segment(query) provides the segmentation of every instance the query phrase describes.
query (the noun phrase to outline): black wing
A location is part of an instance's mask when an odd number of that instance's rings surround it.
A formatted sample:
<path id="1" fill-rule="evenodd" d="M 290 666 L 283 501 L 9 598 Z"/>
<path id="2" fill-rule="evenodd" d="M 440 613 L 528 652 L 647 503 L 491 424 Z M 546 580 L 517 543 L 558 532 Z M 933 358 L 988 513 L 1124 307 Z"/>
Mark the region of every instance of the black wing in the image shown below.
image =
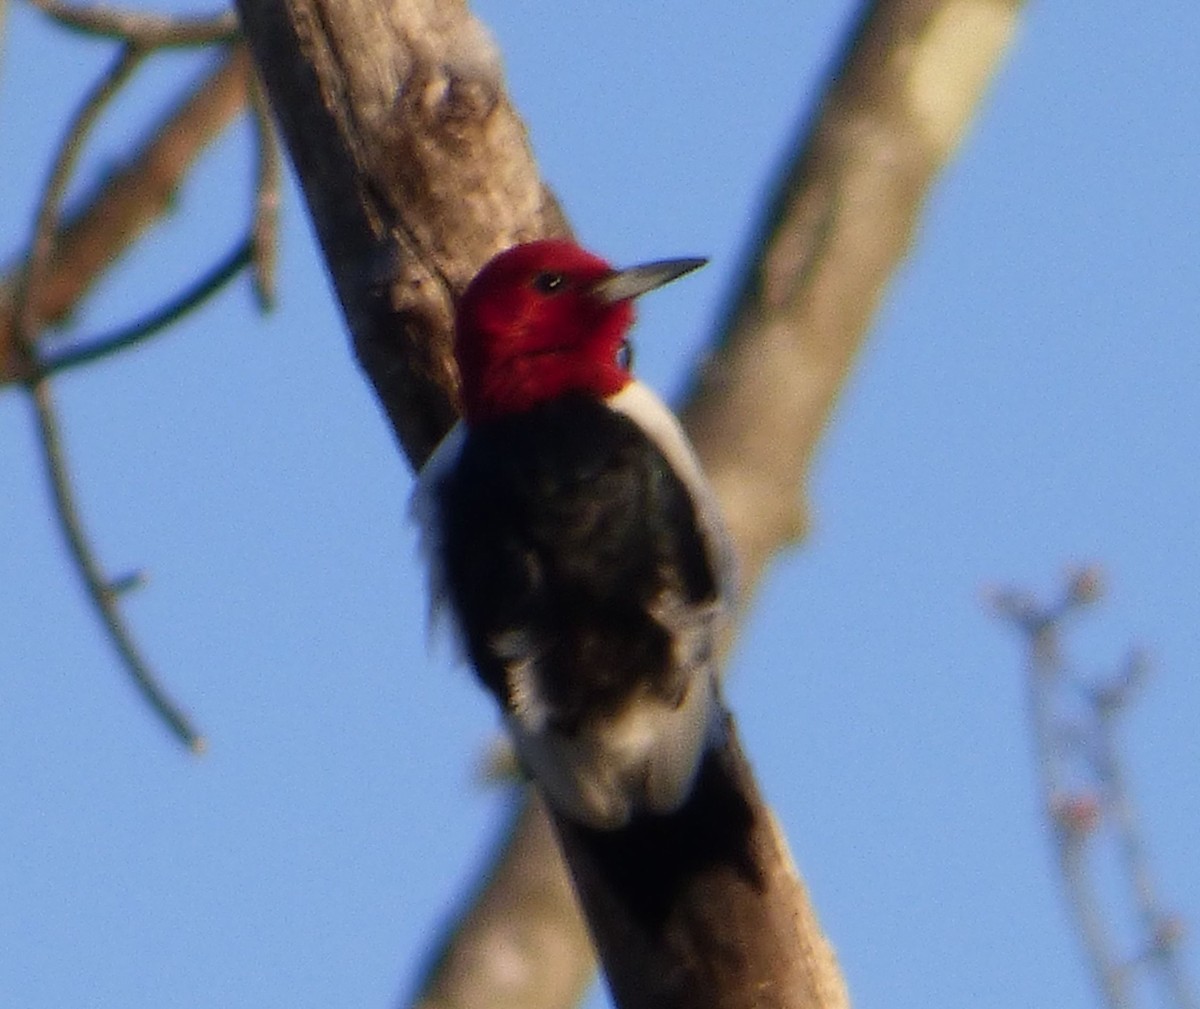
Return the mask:
<path id="1" fill-rule="evenodd" d="M 678 646 L 671 629 L 692 612 L 703 613 L 716 603 L 718 586 L 690 493 L 654 442 L 632 420 L 592 398 L 567 397 L 520 416 L 505 419 L 469 432 L 456 464 L 433 490 L 438 508 L 446 593 L 458 612 L 468 653 L 482 680 L 511 711 L 529 700 L 514 694 L 514 667 L 533 673 L 532 682 L 552 724 L 569 732 L 583 712 L 610 713 L 639 681 L 668 701 L 685 686 Z"/>

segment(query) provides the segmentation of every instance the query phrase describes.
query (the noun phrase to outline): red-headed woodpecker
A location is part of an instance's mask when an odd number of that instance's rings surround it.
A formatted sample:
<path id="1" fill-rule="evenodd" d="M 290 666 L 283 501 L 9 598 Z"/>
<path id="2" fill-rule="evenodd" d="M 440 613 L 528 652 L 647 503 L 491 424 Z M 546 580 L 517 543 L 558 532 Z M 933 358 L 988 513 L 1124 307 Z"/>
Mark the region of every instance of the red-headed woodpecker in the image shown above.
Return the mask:
<path id="1" fill-rule="evenodd" d="M 715 675 L 715 637 L 734 594 L 732 551 L 714 497 L 676 418 L 648 388 L 631 377 L 627 334 L 634 317 L 632 299 L 703 265 L 704 259 L 670 260 L 619 270 L 568 241 L 547 240 L 516 246 L 493 258 L 467 287 L 457 308 L 455 351 L 460 373 L 463 415 L 421 471 L 412 504 L 429 567 L 434 614 L 444 609 L 481 681 L 496 696 L 522 765 L 560 812 L 585 826 L 613 830 L 640 813 L 670 813 L 684 804 L 706 750 L 721 732 L 722 716 Z"/>

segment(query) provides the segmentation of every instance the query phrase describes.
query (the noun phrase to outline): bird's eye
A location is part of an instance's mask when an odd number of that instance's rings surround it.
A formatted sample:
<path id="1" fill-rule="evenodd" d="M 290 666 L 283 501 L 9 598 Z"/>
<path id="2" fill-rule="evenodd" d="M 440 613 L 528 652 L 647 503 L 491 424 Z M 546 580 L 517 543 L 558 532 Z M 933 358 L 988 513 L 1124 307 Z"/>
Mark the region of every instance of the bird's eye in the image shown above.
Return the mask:
<path id="1" fill-rule="evenodd" d="M 555 272 L 546 271 L 536 275 L 533 280 L 533 287 L 542 293 L 551 294 L 561 291 L 565 285 L 565 278 L 563 274 Z"/>

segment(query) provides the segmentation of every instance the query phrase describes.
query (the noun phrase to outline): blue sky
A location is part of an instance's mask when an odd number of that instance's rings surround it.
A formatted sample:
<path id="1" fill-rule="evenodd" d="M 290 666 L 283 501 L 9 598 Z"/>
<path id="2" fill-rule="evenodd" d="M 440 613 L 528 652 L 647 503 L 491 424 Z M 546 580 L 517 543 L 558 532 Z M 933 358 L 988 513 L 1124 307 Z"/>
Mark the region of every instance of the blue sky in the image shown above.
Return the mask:
<path id="1" fill-rule="evenodd" d="M 935 192 L 913 256 L 900 271 L 819 456 L 810 494 L 815 528 L 804 548 L 778 560 L 759 594 L 734 658 L 728 690 L 747 745 L 841 959 L 857 1006 L 1085 1007 L 1097 1004 L 1061 901 L 1035 799 L 1019 647 L 979 606 L 984 585 L 1012 581 L 1049 591 L 1071 562 L 1103 561 L 1113 592 L 1070 640 L 1081 661 L 1104 669 L 1138 641 L 1154 656 L 1154 678 L 1124 726 L 1125 748 L 1157 875 L 1172 907 L 1200 922 L 1198 669 L 1200 252 L 1200 9 L 1188 0 L 1165 0 L 1150 10 L 1034 4 L 965 146 Z M 0 1004 L 25 1007 L 385 1006 L 411 987 L 434 932 L 452 912 L 501 821 L 505 797 L 479 784 L 477 767 L 496 724 L 487 700 L 443 653 L 426 652 L 423 591 L 404 508 L 411 481 L 352 359 L 295 190 L 286 198 L 278 311 L 260 319 L 244 282 L 149 348 L 61 380 L 57 392 L 86 521 L 110 572 L 144 567 L 151 580 L 125 607 L 144 648 L 212 741 L 204 759 L 183 755 L 135 700 L 84 602 L 49 516 L 26 403 L 12 390 L 0 394 L 0 642 Z M 669 396 L 681 387 L 726 297 L 762 191 L 840 41 L 846 5 L 619 3 L 546 17 L 543 4 L 488 2 L 476 7 L 495 33 L 544 170 L 585 242 L 618 263 L 678 254 L 711 255 L 707 269 L 645 301 L 637 342 L 641 375 Z M 20 3 L 10 7 L 0 82 L 0 254 L 20 246 L 60 119 L 108 56 L 91 43 L 54 33 Z M 78 334 L 104 329 L 173 289 L 240 233 L 250 150 L 244 126 L 221 143 L 180 195 L 178 211 L 78 315 Z M 169 56 L 146 70 L 95 141 L 87 165 L 93 173 L 118 156 L 189 59 Z"/>

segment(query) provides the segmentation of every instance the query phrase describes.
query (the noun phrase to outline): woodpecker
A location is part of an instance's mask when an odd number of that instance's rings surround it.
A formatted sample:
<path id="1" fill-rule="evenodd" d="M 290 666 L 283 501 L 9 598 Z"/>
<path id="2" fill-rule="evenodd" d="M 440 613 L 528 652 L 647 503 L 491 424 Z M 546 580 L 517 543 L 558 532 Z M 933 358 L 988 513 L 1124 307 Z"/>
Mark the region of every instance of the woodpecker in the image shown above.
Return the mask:
<path id="1" fill-rule="evenodd" d="M 632 377 L 628 333 L 634 319 L 633 299 L 705 264 L 703 259 L 673 259 L 621 270 L 566 240 L 543 240 L 515 246 L 493 258 L 470 283 L 457 306 L 454 350 L 460 374 L 462 417 L 420 471 L 412 503 L 430 576 L 431 617 L 447 616 L 478 678 L 497 699 L 520 762 L 558 811 L 584 826 L 612 831 L 639 815 L 672 813 L 685 802 L 706 750 L 721 737 L 722 715 L 715 674 L 715 643 L 736 591 L 732 548 L 713 494 L 677 419 L 650 389 Z"/>

